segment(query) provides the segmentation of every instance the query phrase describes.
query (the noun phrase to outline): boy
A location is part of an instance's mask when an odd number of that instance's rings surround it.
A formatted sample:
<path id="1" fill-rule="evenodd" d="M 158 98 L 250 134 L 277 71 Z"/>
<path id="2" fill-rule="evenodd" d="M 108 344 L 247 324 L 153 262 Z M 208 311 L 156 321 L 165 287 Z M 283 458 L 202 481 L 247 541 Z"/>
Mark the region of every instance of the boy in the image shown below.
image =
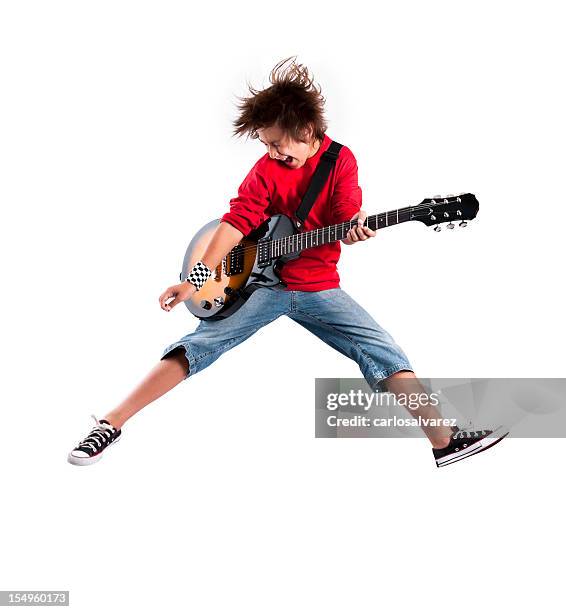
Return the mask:
<path id="1" fill-rule="evenodd" d="M 334 242 L 302 251 L 299 257 L 286 263 L 281 272 L 282 284 L 276 287 L 262 287 L 253 292 L 245 304 L 227 319 L 201 320 L 196 330 L 166 348 L 157 364 L 125 400 L 99 421 L 91 432 L 68 456 L 69 463 L 87 465 L 100 459 L 105 449 L 120 439 L 122 426 L 131 416 L 185 379 L 210 365 L 222 354 L 251 336 L 260 328 L 282 315 L 287 315 L 332 347 L 357 362 L 370 387 L 375 390 L 383 383 L 387 390 L 397 395 L 418 384 L 410 362 L 404 352 L 361 306 L 340 288 L 336 266 L 340 253 L 340 242 Z M 234 125 L 234 135 L 249 135 L 260 140 L 267 150 L 250 171 L 230 204 L 230 211 L 224 214 L 203 256 L 182 283 L 167 288 L 159 298 L 160 307 L 167 312 L 193 295 L 223 258 L 245 236 L 273 214 L 280 213 L 293 217 L 321 156 L 333 142 L 326 134 L 327 125 L 324 116 L 324 98 L 305 67 L 290 58 L 276 65 L 270 76 L 271 86 L 263 90 L 250 89 L 250 97 L 242 98 Z M 376 236 L 374 231 L 364 225 L 367 214 L 362 210 L 356 159 L 348 147 L 342 146 L 334 168 L 318 196 L 303 226 L 304 231 L 352 220 L 357 221 L 342 242 L 349 246 Z M 437 466 L 445 465 L 484 450 L 501 439 L 490 431 L 464 432 L 444 426 L 422 426 L 432 444 Z M 423 405 L 412 411 L 413 415 L 431 419 L 441 418 L 435 407 Z"/>

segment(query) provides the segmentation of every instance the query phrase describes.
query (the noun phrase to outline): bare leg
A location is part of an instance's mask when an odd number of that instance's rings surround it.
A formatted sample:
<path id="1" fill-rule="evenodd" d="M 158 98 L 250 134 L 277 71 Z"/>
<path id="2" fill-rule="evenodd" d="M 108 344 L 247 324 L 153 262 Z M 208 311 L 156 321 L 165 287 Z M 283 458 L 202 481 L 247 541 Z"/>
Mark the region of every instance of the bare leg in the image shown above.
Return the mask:
<path id="1" fill-rule="evenodd" d="M 420 383 L 415 375 L 412 371 L 403 371 L 393 374 L 384 381 L 388 391 L 396 395 L 401 394 L 419 393 L 427 394 L 426 390 Z M 428 426 L 422 425 L 423 431 L 430 441 L 434 448 L 443 448 L 449 444 L 452 431 L 448 426 Z M 412 415 L 418 417 L 419 415 L 424 419 L 442 419 L 442 416 L 435 407 L 427 403 L 419 405 L 416 409 L 409 409 Z"/>
<path id="2" fill-rule="evenodd" d="M 157 363 L 154 367 L 146 376 L 119 405 L 107 414 L 104 418 L 117 429 L 120 429 L 127 420 L 144 407 L 170 390 L 186 378 L 189 366 L 183 348 L 178 348 Z"/>

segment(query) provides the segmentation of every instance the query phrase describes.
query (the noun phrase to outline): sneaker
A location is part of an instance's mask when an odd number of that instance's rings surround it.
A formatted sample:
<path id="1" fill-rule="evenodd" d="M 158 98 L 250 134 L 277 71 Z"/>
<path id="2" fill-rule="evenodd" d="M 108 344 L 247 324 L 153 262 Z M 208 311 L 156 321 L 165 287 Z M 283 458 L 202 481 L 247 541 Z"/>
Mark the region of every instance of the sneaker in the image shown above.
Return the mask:
<path id="1" fill-rule="evenodd" d="M 446 447 L 438 449 L 432 449 L 436 462 L 437 467 L 441 467 L 461 460 L 488 449 L 499 442 L 508 435 L 509 431 L 505 431 L 501 426 L 493 430 L 487 430 L 473 431 L 454 427 L 450 442 Z"/>
<path id="2" fill-rule="evenodd" d="M 121 430 L 117 430 L 106 420 L 98 420 L 95 415 L 92 415 L 96 423 L 96 425 L 87 437 L 78 444 L 68 455 L 68 462 L 75 465 L 89 465 L 99 460 L 102 456 L 104 450 L 119 440 L 121 435 Z"/>

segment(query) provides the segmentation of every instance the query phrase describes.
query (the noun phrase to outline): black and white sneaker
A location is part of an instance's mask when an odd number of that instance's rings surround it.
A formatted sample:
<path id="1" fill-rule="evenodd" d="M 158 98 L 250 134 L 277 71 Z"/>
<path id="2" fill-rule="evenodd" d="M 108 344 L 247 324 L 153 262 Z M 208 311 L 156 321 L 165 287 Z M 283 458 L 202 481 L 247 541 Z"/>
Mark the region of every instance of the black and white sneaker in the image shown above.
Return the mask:
<path id="1" fill-rule="evenodd" d="M 488 449 L 499 442 L 508 435 L 509 431 L 506 431 L 503 427 L 499 427 L 494 430 L 485 430 L 475 431 L 454 427 L 450 442 L 446 447 L 439 449 L 433 449 L 433 453 L 435 458 L 437 467 L 441 467 L 461 460 Z"/>
<path id="2" fill-rule="evenodd" d="M 68 455 L 68 462 L 75 465 L 89 465 L 99 460 L 106 448 L 120 440 L 121 430 L 117 430 L 106 420 L 98 420 L 95 415 L 92 415 L 96 423 L 96 425 L 87 437 L 82 440 Z"/>

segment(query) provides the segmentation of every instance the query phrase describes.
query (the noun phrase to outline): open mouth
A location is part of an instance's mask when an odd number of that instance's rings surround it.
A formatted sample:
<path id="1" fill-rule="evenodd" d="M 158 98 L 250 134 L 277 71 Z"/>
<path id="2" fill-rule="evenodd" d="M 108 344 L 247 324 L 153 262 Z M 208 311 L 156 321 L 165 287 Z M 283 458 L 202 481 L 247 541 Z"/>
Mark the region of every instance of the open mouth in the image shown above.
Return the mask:
<path id="1" fill-rule="evenodd" d="M 294 158 L 291 156 L 280 156 L 282 157 L 277 157 L 277 160 L 285 164 L 290 165 L 294 162 Z"/>

